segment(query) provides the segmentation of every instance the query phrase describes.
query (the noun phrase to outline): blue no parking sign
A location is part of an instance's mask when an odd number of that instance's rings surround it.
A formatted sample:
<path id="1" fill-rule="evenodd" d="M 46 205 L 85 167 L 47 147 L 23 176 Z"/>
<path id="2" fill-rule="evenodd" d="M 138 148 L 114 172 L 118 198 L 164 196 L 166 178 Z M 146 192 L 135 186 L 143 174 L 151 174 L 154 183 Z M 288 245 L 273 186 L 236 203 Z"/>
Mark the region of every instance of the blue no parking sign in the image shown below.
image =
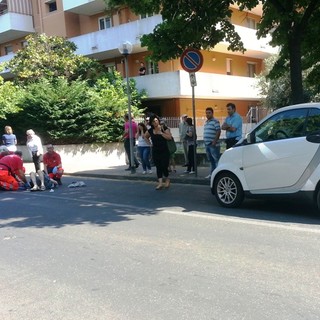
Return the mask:
<path id="1" fill-rule="evenodd" d="M 203 57 L 200 51 L 196 49 L 190 48 L 185 50 L 182 54 L 180 58 L 180 62 L 183 69 L 188 72 L 196 72 L 200 70 L 203 64 Z"/>

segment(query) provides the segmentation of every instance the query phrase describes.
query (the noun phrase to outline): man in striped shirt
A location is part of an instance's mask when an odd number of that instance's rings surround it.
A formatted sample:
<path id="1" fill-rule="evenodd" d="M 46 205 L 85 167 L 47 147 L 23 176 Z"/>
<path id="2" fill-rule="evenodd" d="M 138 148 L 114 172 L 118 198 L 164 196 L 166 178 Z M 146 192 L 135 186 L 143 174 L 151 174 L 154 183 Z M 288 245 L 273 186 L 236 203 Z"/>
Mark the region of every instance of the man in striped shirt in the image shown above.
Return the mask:
<path id="1" fill-rule="evenodd" d="M 218 120 L 214 118 L 213 113 L 213 108 L 209 107 L 207 108 L 206 109 L 206 115 L 207 121 L 205 122 L 204 129 L 203 137 L 206 150 L 207 157 L 211 164 L 211 169 L 210 174 L 205 178 L 210 178 L 213 171 L 216 167 L 217 166 L 220 155 L 220 147 L 219 138 L 221 133 L 221 129 L 220 124 Z"/>

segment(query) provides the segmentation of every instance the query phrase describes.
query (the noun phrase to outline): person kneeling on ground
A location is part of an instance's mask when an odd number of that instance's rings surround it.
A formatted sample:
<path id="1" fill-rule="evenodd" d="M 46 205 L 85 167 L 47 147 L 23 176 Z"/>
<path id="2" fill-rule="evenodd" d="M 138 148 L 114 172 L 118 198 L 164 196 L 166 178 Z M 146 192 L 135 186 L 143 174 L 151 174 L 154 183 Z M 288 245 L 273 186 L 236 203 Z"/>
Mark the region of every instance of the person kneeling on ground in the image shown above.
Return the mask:
<path id="1" fill-rule="evenodd" d="M 39 190 L 43 191 L 47 189 L 52 189 L 56 187 L 58 183 L 58 182 L 53 179 L 52 179 L 43 171 L 39 170 L 38 169 L 37 174 L 34 172 L 30 172 L 30 186 L 33 187 L 29 190 L 32 191 L 39 191 Z M 37 175 L 38 173 L 38 177 Z"/>
<path id="2" fill-rule="evenodd" d="M 43 156 L 44 172 L 49 175 L 50 178 L 56 181 L 60 185 L 62 185 L 61 178 L 63 174 L 64 171 L 62 167 L 61 159 L 60 155 L 56 152 L 55 153 L 54 148 L 52 144 L 48 144 L 50 145 L 47 145 L 47 151 Z"/>
<path id="3" fill-rule="evenodd" d="M 22 153 L 17 150 L 16 154 L 7 154 L 2 157 L 0 161 L 0 189 L 5 190 L 12 191 L 16 191 L 21 187 L 26 189 L 29 185 L 27 182 L 24 172 L 22 157 Z M 8 153 L 2 146 L 1 153 Z"/>

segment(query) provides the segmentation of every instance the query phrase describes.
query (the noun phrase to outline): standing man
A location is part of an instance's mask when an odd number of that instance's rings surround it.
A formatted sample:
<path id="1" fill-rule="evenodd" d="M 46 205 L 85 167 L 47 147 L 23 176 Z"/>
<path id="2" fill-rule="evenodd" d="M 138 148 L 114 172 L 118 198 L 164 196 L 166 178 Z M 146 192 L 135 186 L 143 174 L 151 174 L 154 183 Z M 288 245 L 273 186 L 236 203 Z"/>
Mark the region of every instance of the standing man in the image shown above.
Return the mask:
<path id="1" fill-rule="evenodd" d="M 228 116 L 222 126 L 222 130 L 226 130 L 226 149 L 230 148 L 238 142 L 242 137 L 242 119 L 240 115 L 236 112 L 236 108 L 235 104 L 231 103 L 228 103 L 226 107 L 227 107 L 227 110 Z"/>
<path id="2" fill-rule="evenodd" d="M 188 162 L 188 148 L 187 135 L 188 124 L 186 123 L 186 119 L 189 117 L 185 114 L 184 113 L 181 117 L 181 121 L 179 124 L 179 135 L 181 144 L 183 148 L 184 159 L 184 163 L 183 167 L 187 167 L 189 163 Z"/>
<path id="3" fill-rule="evenodd" d="M 220 146 L 219 139 L 221 132 L 220 124 L 218 120 L 213 117 L 213 108 L 209 107 L 206 110 L 206 116 L 207 120 L 204 125 L 204 130 L 203 137 L 207 156 L 209 161 L 211 165 L 211 169 L 210 174 L 205 178 L 210 178 L 212 173 L 217 166 L 220 155 Z"/>
<path id="4" fill-rule="evenodd" d="M 60 185 L 62 185 L 61 178 L 63 174 L 64 171 L 62 167 L 61 157 L 58 153 L 54 151 L 54 148 L 52 144 L 48 144 L 50 145 L 47 145 L 47 151 L 43 156 L 44 172 L 52 179 L 56 181 Z"/>
<path id="5" fill-rule="evenodd" d="M 143 62 L 140 62 L 139 75 L 142 76 L 146 75 L 146 70 L 145 66 Z"/>
<path id="6" fill-rule="evenodd" d="M 129 171 L 130 171 L 133 165 L 131 164 L 130 145 L 134 148 L 135 144 L 135 139 L 138 129 L 138 127 L 136 123 L 133 119 L 133 117 L 131 117 L 132 141 L 130 141 L 129 126 L 129 115 L 125 114 L 124 118 L 125 122 L 124 127 L 124 135 L 123 133 L 124 145 L 125 150 L 129 163 L 129 167 L 124 170 Z M 134 153 L 133 154 L 133 159 L 135 167 L 135 168 L 139 168 L 139 163 Z"/>

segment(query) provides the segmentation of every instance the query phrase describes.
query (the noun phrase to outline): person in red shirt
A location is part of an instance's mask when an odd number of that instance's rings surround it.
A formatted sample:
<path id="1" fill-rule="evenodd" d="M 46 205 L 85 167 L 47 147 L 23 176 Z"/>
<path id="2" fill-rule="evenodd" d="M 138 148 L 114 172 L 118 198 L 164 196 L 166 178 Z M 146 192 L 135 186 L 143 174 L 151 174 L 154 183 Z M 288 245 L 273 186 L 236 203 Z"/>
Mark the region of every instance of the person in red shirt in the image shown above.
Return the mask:
<path id="1" fill-rule="evenodd" d="M 22 153 L 18 152 L 15 154 L 11 154 L 3 156 L 0 160 L 0 188 L 4 190 L 18 190 L 20 186 L 26 185 L 28 184 L 25 176 L 22 158 Z"/>
<path id="2" fill-rule="evenodd" d="M 47 152 L 43 155 L 43 159 L 44 171 L 50 178 L 58 182 L 59 185 L 62 185 L 61 178 L 63 174 L 64 171 L 62 167 L 61 157 L 58 153 L 54 151 L 54 148 L 52 144 L 48 144 L 50 145 L 47 145 Z"/>

